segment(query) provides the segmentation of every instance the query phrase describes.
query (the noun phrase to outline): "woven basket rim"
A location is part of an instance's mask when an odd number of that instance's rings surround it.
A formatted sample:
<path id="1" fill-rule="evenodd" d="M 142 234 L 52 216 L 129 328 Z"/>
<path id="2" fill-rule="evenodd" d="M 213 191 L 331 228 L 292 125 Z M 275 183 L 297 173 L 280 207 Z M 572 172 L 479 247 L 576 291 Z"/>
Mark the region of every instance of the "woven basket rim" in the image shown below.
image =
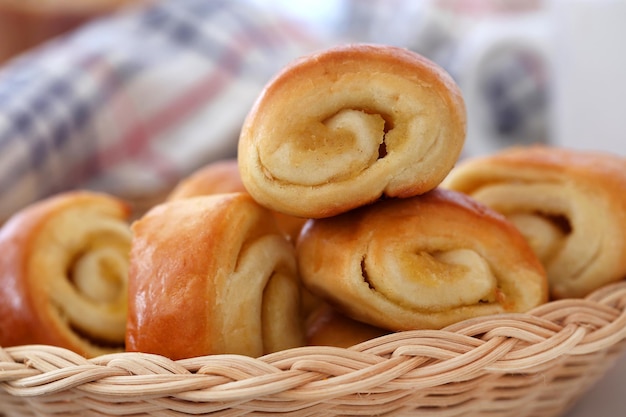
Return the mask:
<path id="1" fill-rule="evenodd" d="M 165 396 L 198 403 L 232 403 L 271 397 L 278 401 L 318 402 L 356 393 L 375 392 L 383 386 L 399 389 L 422 390 L 475 378 L 482 372 L 497 374 L 520 374 L 531 373 L 551 366 L 563 356 L 592 355 L 596 352 L 612 349 L 626 340 L 626 280 L 602 288 L 585 298 L 552 301 L 523 314 L 501 314 L 466 320 L 442 330 L 417 330 L 394 333 L 369 340 L 347 349 L 327 346 L 305 346 L 274 353 L 257 358 L 234 355 L 213 355 L 174 361 L 159 355 L 134 352 L 115 353 L 88 359 L 62 348 L 42 345 L 29 345 L 0 348 L 0 387 L 13 397 L 35 398 L 75 390 L 108 398 L 133 401 Z"/>

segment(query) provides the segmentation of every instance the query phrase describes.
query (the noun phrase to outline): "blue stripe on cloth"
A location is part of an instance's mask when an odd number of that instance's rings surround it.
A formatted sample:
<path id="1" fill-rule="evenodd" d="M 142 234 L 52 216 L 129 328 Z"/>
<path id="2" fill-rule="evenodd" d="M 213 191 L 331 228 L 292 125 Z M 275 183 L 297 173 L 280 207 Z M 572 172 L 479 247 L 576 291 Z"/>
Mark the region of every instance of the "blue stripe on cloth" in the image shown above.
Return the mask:
<path id="1" fill-rule="evenodd" d="M 249 4 L 242 2 L 187 0 L 180 2 L 167 2 L 145 13 L 141 20 L 141 31 L 153 31 L 155 37 L 164 42 L 162 52 L 169 53 L 173 56 L 180 53 L 189 52 L 200 55 L 209 62 L 216 63 L 223 61 L 224 55 L 241 55 L 237 58 L 241 63 L 234 73 L 234 67 L 225 68 L 231 75 L 263 83 L 284 63 L 290 49 L 296 46 L 303 53 L 303 45 L 307 42 L 313 43 L 310 39 L 304 40 L 302 33 L 298 34 L 296 29 L 286 30 L 288 22 L 272 16 L 260 16 L 252 11 Z"/>
<path id="2" fill-rule="evenodd" d="M 16 89 L 13 93 L 6 96 L 5 100 L 2 104 L 3 112 L 12 122 L 8 129 L 0 134 L 0 154 L 3 148 L 10 145 L 13 138 L 27 136 L 32 132 L 34 119 L 39 119 L 44 120 L 53 116 L 50 112 L 52 100 L 63 103 L 67 100 L 71 86 L 71 82 L 67 79 L 51 79 L 49 84 L 40 84 L 34 90 Z M 28 96 L 33 96 L 32 100 L 28 100 Z"/>
<path id="3" fill-rule="evenodd" d="M 88 70 L 88 63 L 76 62 L 62 76 L 50 77 L 35 90 L 28 92 L 33 100 L 23 100 L 16 95 L 14 104 L 3 111 L 12 123 L 9 128 L 0 134 L 0 154 L 6 146 L 15 146 L 16 141 L 26 144 L 30 158 L 17 161 L 3 161 L 3 173 L 0 177 L 0 195 L 8 190 L 23 177 L 33 172 L 41 172 L 37 186 L 36 196 L 42 197 L 71 187 L 78 179 L 65 176 L 69 171 L 59 171 L 46 172 L 45 161 L 55 158 L 64 151 L 71 138 L 72 153 L 80 157 L 99 152 L 98 147 L 94 143 L 94 138 L 87 134 L 88 125 L 100 108 L 120 86 L 120 77 L 117 73 L 114 87 L 110 81 L 93 80 L 95 74 Z M 135 75 L 133 71 L 124 71 L 124 83 Z M 93 89 L 85 93 L 80 91 L 85 85 L 94 85 Z M 65 161 L 65 169 L 72 164 L 70 157 L 60 159 Z M 97 173 L 97 167 L 91 166 L 86 175 Z M 93 61 L 94 57 L 88 57 L 89 61 Z"/>
<path id="4" fill-rule="evenodd" d="M 24 63 L 37 63 L 35 57 L 23 60 L 3 73 L 0 84 L 1 111 L 10 122 L 9 127 L 0 133 L 0 155 L 10 146 L 26 145 L 28 159 L 2 161 L 0 181 L 0 195 L 8 192 L 13 185 L 30 173 L 40 172 L 36 195 L 42 197 L 68 187 L 76 180 L 57 175 L 53 172 L 46 173 L 45 162 L 64 149 L 64 145 L 72 138 L 73 152 L 97 162 L 97 158 L 89 157 L 100 150 L 85 133 L 85 128 L 101 106 L 126 83 L 139 73 L 146 64 L 151 64 L 150 60 L 138 65 L 144 57 L 141 43 L 151 36 L 159 35 L 161 31 L 158 22 L 170 15 L 166 4 L 147 10 L 146 15 L 153 27 L 139 26 L 143 36 L 126 46 L 127 54 L 109 58 L 105 49 L 96 54 L 77 50 L 76 62 L 67 62 L 65 72 L 58 74 L 47 73 L 37 66 L 20 67 Z M 178 24 L 173 26 L 173 42 L 170 50 L 160 50 L 152 56 L 160 61 L 171 58 L 182 43 L 189 42 L 193 37 L 198 41 L 202 36 L 190 25 Z M 89 64 L 95 64 L 99 59 L 112 69 L 105 78 L 95 79 L 94 71 L 88 71 Z M 81 174 L 92 175 L 98 172 L 97 165 L 84 165 L 90 170 Z M 79 93 L 84 86 L 92 86 L 90 91 Z M 42 57 L 49 51 L 43 51 Z M 44 127 L 37 128 L 37 123 Z"/>
<path id="5" fill-rule="evenodd" d="M 158 7 L 148 11 L 140 22 L 143 30 L 152 31 L 154 35 L 165 40 L 174 51 L 181 47 L 208 57 L 213 57 L 224 48 L 216 38 L 209 38 L 202 31 L 203 26 L 220 20 L 215 16 L 224 9 L 224 1 L 201 2 L 188 0 L 183 4 L 192 5 L 191 9 L 172 3 L 165 3 Z M 200 8 L 193 7 L 200 3 L 207 3 L 206 7 Z M 230 32 L 231 28 L 224 26 L 225 34 Z"/>
<path id="6" fill-rule="evenodd" d="M 103 108 L 111 112 L 111 98 L 144 74 L 168 82 L 168 64 L 184 57 L 196 56 L 206 63 L 207 71 L 219 71 L 230 84 L 260 85 L 296 50 L 299 40 L 289 39 L 289 35 L 272 26 L 277 20 L 261 15 L 239 2 L 222 0 L 177 0 L 153 4 L 149 8 L 99 21 L 26 56 L 0 71 L 0 115 L 3 123 L 0 132 L 0 216 L 28 202 L 12 200 L 11 195 L 35 195 L 40 198 L 76 185 L 78 180 L 67 176 L 76 173 L 77 167 L 82 167 L 80 174 L 91 176 L 99 174 L 98 154 L 111 143 L 94 127 Z M 15 193 L 14 187 L 28 177 L 38 179 L 37 190 L 31 193 Z M 116 138 L 123 137 L 125 132 L 117 132 Z M 221 86 L 225 92 L 230 85 Z"/>
<path id="7" fill-rule="evenodd" d="M 163 3 L 160 8 L 155 8 L 145 13 L 141 20 L 144 29 L 155 32 L 154 34 L 169 43 L 169 47 L 176 51 L 180 48 L 200 54 L 210 59 L 222 55 L 224 48 L 237 51 L 242 41 L 264 54 L 270 62 L 272 54 L 284 60 L 285 54 L 285 46 L 290 43 L 295 43 L 302 40 L 287 39 L 296 33 L 287 34 L 276 27 L 278 20 L 263 18 L 259 19 L 255 13 L 251 13 L 249 5 L 241 2 L 212 1 L 208 2 L 201 0 L 189 0 L 182 2 L 186 7 L 180 7 L 180 2 Z M 220 35 L 210 32 L 219 27 Z M 274 65 L 272 70 L 278 69 Z"/>
<path id="8" fill-rule="evenodd" d="M 2 138 L 7 138 L 0 141 L 0 152 L 3 152 L 2 147 L 15 146 L 17 141 L 27 147 L 29 158 L 18 161 L 5 161 L 11 165 L 0 177 L 0 193 L 5 192 L 22 177 L 31 172 L 41 171 L 44 163 L 56 149 L 61 148 L 70 135 L 66 134 L 81 126 L 79 125 L 87 119 L 83 104 L 67 99 L 72 93 L 70 83 L 62 80 L 55 80 L 38 94 L 36 102 L 28 102 L 13 106 L 7 113 L 7 117 L 13 122 L 8 130 L 3 133 Z M 47 175 L 41 177 L 37 184 L 39 190 L 36 195 L 45 194 L 54 180 L 54 176 Z M 70 117 L 59 116 L 57 112 L 40 112 L 41 106 L 33 103 L 48 103 L 45 108 L 51 109 L 55 106 L 68 109 L 67 113 Z M 52 132 L 52 135 L 45 135 L 42 131 Z M 5 164 L 2 168 L 7 168 Z"/>

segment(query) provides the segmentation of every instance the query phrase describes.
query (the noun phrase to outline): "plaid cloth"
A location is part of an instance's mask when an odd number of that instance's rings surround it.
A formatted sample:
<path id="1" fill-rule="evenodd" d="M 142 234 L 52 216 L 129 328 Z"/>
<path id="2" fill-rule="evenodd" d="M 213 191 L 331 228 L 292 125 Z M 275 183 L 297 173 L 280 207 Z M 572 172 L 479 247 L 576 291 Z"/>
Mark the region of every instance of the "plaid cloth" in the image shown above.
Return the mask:
<path id="1" fill-rule="evenodd" d="M 122 196 L 139 197 L 162 193 L 195 169 L 211 161 L 235 155 L 240 125 L 263 86 L 278 69 L 296 57 L 319 48 L 319 43 L 296 28 L 292 22 L 254 8 L 247 2 L 211 0 L 175 0 L 156 3 L 147 8 L 131 10 L 93 22 L 66 36 L 57 39 L 10 62 L 0 70 L 0 221 L 35 200 L 66 190 L 80 188 L 99 190 Z"/>

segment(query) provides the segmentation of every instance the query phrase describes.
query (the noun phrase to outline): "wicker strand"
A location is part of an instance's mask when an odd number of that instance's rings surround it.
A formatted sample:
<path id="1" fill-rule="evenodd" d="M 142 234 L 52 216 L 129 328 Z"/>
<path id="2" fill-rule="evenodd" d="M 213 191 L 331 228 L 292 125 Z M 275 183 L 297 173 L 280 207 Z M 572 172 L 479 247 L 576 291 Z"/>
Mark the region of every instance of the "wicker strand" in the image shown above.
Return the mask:
<path id="1" fill-rule="evenodd" d="M 233 355 L 218 355 L 173 361 L 157 355 L 129 352 L 107 355 L 88 360 L 64 349 L 50 346 L 21 346 L 0 348 L 0 415 L 15 416 L 91 415 L 184 416 L 211 413 L 216 416 L 281 415 L 316 416 L 362 415 L 479 416 L 519 416 L 552 417 L 563 413 L 615 362 L 626 346 L 626 281 L 602 289 L 583 300 L 563 300 L 550 302 L 529 313 L 475 318 L 438 331 L 422 330 L 395 333 L 365 342 L 348 349 L 313 346 L 291 349 L 256 358 Z"/>

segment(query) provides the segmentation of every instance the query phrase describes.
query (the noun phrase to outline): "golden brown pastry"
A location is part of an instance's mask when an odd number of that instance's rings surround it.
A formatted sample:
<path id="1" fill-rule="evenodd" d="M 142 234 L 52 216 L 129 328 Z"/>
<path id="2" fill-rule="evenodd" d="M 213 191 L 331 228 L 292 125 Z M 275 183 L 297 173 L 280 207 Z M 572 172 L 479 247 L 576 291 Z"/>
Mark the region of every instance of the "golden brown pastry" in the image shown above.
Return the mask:
<path id="1" fill-rule="evenodd" d="M 377 200 L 381 196 L 408 197 L 424 193 L 438 185 L 454 165 L 464 144 L 466 129 L 466 113 L 460 90 L 449 75 L 434 63 L 413 52 L 398 47 L 356 44 L 336 47 L 303 57 L 287 66 L 269 82 L 246 118 L 239 138 L 238 157 L 243 183 L 248 191 L 259 203 L 276 211 L 307 218 L 329 217 Z"/>
<path id="2" fill-rule="evenodd" d="M 332 346 L 346 348 L 350 347 L 362 342 L 390 333 L 390 331 L 372 326 L 352 319 L 340 313 L 328 304 L 322 303 L 313 311 L 306 324 L 306 344 L 313 346 Z"/>
<path id="3" fill-rule="evenodd" d="M 129 313 L 126 350 L 160 354 L 175 359 L 223 353 L 242 354 L 255 357 L 267 353 L 305 344 L 299 313 L 299 288 L 294 249 L 278 228 L 270 212 L 256 203 L 246 192 L 196 197 L 167 202 L 155 207 L 134 223 L 129 276 Z"/>
<path id="4" fill-rule="evenodd" d="M 0 231 L 0 339 L 1 346 L 40 344 L 60 346 L 90 357 L 123 350 L 124 344 L 127 308 L 127 276 L 131 234 L 127 219 L 130 213 L 126 204 L 109 195 L 83 191 L 63 193 L 35 203 L 23 209 L 7 221 Z"/>
<path id="5" fill-rule="evenodd" d="M 213 162 L 206 165 L 194 172 L 188 177 L 184 179 L 172 190 L 166 199 L 169 201 L 196 196 L 235 192 L 247 192 L 241 180 L 238 164 L 236 159 L 227 159 Z M 272 212 L 279 226 L 294 243 L 301 229 L 307 219 L 288 215 L 278 212 Z"/>
<path id="6" fill-rule="evenodd" d="M 240 177 L 238 164 L 236 159 L 227 159 L 213 162 L 202 167 L 180 182 L 167 197 L 167 201 L 172 201 L 184 198 L 206 195 L 235 192 L 246 192 Z M 300 231 L 307 219 L 287 215 L 279 212 L 271 211 L 279 227 L 286 235 L 293 244 L 296 240 Z M 303 316 L 307 316 L 320 304 L 318 298 L 309 293 L 306 289 L 302 288 L 301 295 L 301 304 Z"/>
<path id="7" fill-rule="evenodd" d="M 502 213 L 518 227 L 544 265 L 548 275 L 552 295 L 556 298 L 582 297 L 602 285 L 624 278 L 626 274 L 626 161 L 620 156 L 603 153 L 542 146 L 533 146 L 508 149 L 495 154 L 463 161 L 444 182 L 444 186 L 464 193 Z"/>
<path id="8" fill-rule="evenodd" d="M 238 164 L 236 159 L 226 159 L 212 162 L 200 168 L 187 177 L 180 181 L 167 197 L 168 201 L 204 195 L 208 195 L 224 193 L 241 192 L 246 191 L 240 177 Z"/>
<path id="9" fill-rule="evenodd" d="M 547 301 L 547 280 L 542 266 L 519 231 L 502 216 L 462 194 L 447 190 L 436 189 L 424 195 L 405 199 L 387 199 L 332 218 L 310 220 L 304 227 L 296 247 L 302 280 L 309 290 L 326 300 L 347 316 L 374 326 L 392 330 L 435 329 L 472 317 L 503 312 L 523 312 Z"/>

